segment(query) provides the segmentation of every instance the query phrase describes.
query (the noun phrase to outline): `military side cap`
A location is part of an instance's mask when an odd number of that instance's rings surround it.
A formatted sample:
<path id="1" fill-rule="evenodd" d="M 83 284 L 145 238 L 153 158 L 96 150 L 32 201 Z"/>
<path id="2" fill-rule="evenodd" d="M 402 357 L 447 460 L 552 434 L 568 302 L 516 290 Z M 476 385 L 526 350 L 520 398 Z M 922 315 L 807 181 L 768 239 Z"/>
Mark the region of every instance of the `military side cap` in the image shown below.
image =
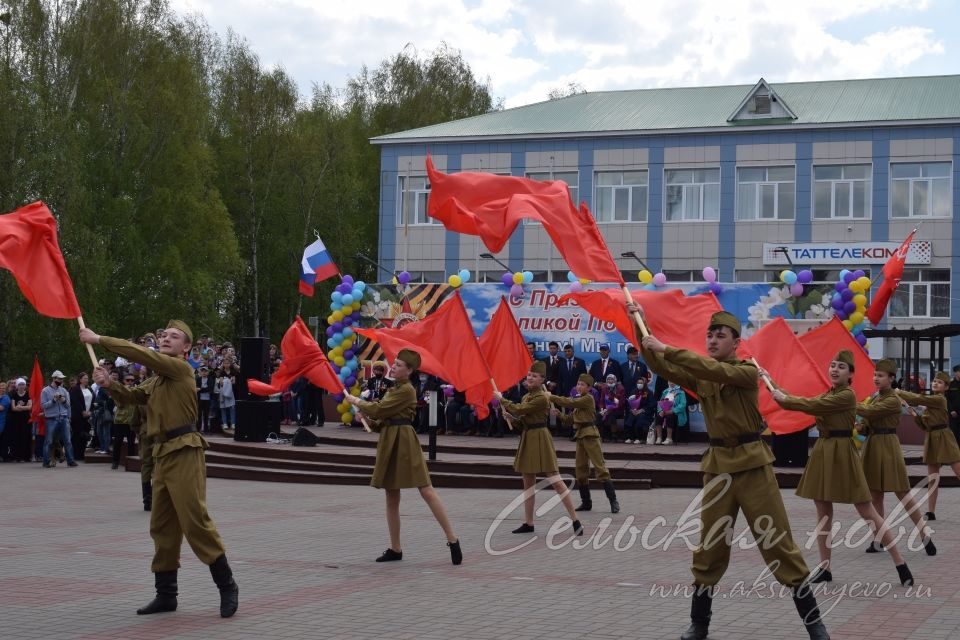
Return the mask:
<path id="1" fill-rule="evenodd" d="M 176 329 L 184 333 L 188 341 L 191 343 L 193 342 L 193 336 L 192 331 L 186 323 L 181 320 L 173 319 L 168 322 L 167 329 Z"/>
<path id="2" fill-rule="evenodd" d="M 584 382 L 587 386 L 592 387 L 595 383 L 594 379 L 590 374 L 584 373 L 585 374 L 580 374 L 578 378 L 578 382 Z"/>
<path id="3" fill-rule="evenodd" d="M 897 365 L 895 361 L 891 359 L 882 359 L 877 362 L 875 369 L 879 371 L 887 373 L 894 376 L 897 372 Z"/>
<path id="4" fill-rule="evenodd" d="M 834 361 L 842 362 L 846 364 L 852 368 L 855 364 L 854 358 L 852 352 L 848 350 L 841 350 L 835 355 Z"/>
<path id="5" fill-rule="evenodd" d="M 948 374 L 944 371 L 940 371 L 935 375 L 934 379 L 942 382 L 945 384 L 950 384 L 950 378 Z"/>
<path id="6" fill-rule="evenodd" d="M 732 329 L 739 335 L 741 331 L 741 323 L 734 315 L 726 311 L 719 311 L 711 315 L 709 326 L 725 326 Z"/>
<path id="7" fill-rule="evenodd" d="M 537 374 L 541 376 L 545 377 L 547 372 L 546 369 L 546 365 L 543 361 L 535 360 L 531 365 L 529 372 Z"/>
<path id="8" fill-rule="evenodd" d="M 412 369 L 417 370 L 421 363 L 421 358 L 418 353 L 410 349 L 405 348 L 400 351 L 397 356 L 397 359 L 403 362 Z"/>

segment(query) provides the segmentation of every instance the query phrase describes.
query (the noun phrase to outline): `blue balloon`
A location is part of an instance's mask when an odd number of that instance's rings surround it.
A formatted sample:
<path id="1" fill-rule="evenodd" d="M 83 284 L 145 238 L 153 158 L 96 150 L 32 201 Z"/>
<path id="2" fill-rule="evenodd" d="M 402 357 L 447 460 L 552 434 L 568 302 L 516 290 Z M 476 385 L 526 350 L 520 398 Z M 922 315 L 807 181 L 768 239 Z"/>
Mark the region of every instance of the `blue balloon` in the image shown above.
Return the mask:
<path id="1" fill-rule="evenodd" d="M 339 311 L 343 306 L 341 302 L 331 302 L 330 307 L 332 311 Z"/>
<path id="2" fill-rule="evenodd" d="M 851 328 L 851 333 L 856 336 L 856 335 L 860 334 L 863 330 L 863 324 L 862 322 L 855 325 Z"/>
<path id="3" fill-rule="evenodd" d="M 568 271 L 567 276 L 567 278 L 569 282 L 573 282 L 578 281 L 577 277 L 572 271 Z"/>
<path id="4" fill-rule="evenodd" d="M 533 273 L 529 271 L 524 271 L 522 272 L 523 276 L 523 283 L 525 284 L 529 284 L 533 282 L 533 277 L 534 279 Z"/>
<path id="5" fill-rule="evenodd" d="M 339 332 L 335 332 L 332 338 L 335 342 L 337 344 L 339 344 L 343 339 L 343 333 Z"/>
<path id="6" fill-rule="evenodd" d="M 466 269 L 461 269 L 458 274 L 464 284 L 469 281 L 471 276 L 470 271 Z"/>
<path id="7" fill-rule="evenodd" d="M 343 295 L 341 301 L 344 306 L 348 306 L 352 304 L 354 300 L 352 295 L 348 293 L 348 294 Z"/>
<path id="8" fill-rule="evenodd" d="M 643 289 L 655 291 L 657 288 L 652 282 L 645 285 L 644 285 Z"/>
<path id="9" fill-rule="evenodd" d="M 334 302 L 340 302 L 342 297 L 342 294 L 338 291 L 334 290 L 331 294 L 331 300 Z"/>
<path id="10" fill-rule="evenodd" d="M 797 282 L 797 274 L 790 270 L 786 270 L 783 275 L 783 281 L 785 284 L 792 285 Z"/>
<path id="11" fill-rule="evenodd" d="M 352 329 L 348 327 L 345 327 L 342 332 L 342 337 L 344 338 L 348 338 L 355 334 L 354 333 Z"/>
<path id="12" fill-rule="evenodd" d="M 366 283 L 363 281 L 358 281 L 354 283 L 354 289 L 357 289 L 361 291 L 364 291 L 366 287 Z"/>
<path id="13" fill-rule="evenodd" d="M 845 278 L 848 273 L 850 273 L 850 270 L 846 269 L 842 269 L 839 274 L 839 276 L 840 280 L 845 282 Z"/>
<path id="14" fill-rule="evenodd" d="M 332 349 L 333 348 L 340 342 L 332 337 L 330 337 L 327 341 L 327 346 Z"/>

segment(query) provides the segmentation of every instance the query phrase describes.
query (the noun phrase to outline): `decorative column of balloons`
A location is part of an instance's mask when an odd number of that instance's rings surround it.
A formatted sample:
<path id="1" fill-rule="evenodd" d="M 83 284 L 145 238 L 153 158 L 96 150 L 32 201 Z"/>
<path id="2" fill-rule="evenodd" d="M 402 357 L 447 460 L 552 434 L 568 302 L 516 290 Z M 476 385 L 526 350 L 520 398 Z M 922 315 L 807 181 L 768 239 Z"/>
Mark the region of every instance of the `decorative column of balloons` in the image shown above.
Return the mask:
<path id="1" fill-rule="evenodd" d="M 813 281 L 813 272 L 807 269 L 796 272 L 789 270 L 783 270 L 780 274 L 780 279 L 787 287 L 790 295 L 794 297 L 799 297 L 803 295 L 804 291 L 804 285 Z"/>
<path id="2" fill-rule="evenodd" d="M 860 345 L 866 347 L 867 339 L 862 333 L 864 323 L 867 300 L 866 293 L 870 289 L 871 282 L 863 270 L 851 271 L 843 268 L 840 273 L 840 279 L 835 285 L 835 290 L 831 302 L 836 316 L 842 320 L 844 325 L 853 335 Z"/>
<path id="3" fill-rule="evenodd" d="M 359 395 L 360 389 L 358 378 L 359 362 L 354 349 L 357 337 L 352 328 L 359 323 L 361 302 L 364 295 L 366 286 L 363 281 L 355 281 L 351 275 L 344 275 L 341 282 L 331 294 L 330 313 L 327 319 L 328 325 L 326 332 L 327 336 L 328 358 L 346 388 L 354 395 Z M 341 393 L 334 396 L 339 403 L 337 407 L 342 422 L 349 425 L 357 409 L 345 401 Z M 409 273 L 403 272 L 400 276 L 406 275 L 409 283 Z"/>
<path id="4" fill-rule="evenodd" d="M 514 273 L 508 272 L 504 273 L 501 280 L 504 285 L 510 288 L 510 295 L 515 298 L 522 298 L 524 294 L 523 285 L 532 283 L 534 277 L 532 271 L 519 271 Z"/>
<path id="5" fill-rule="evenodd" d="M 707 266 L 702 271 L 702 275 L 704 279 L 708 284 L 709 291 L 716 295 L 720 295 L 723 289 L 721 285 L 718 281 L 718 277 L 716 271 L 713 267 Z"/>
<path id="6" fill-rule="evenodd" d="M 457 288 L 470 281 L 471 273 L 468 269 L 462 269 L 456 274 L 449 276 L 448 283 L 452 288 Z"/>
<path id="7" fill-rule="evenodd" d="M 591 283 L 589 279 L 582 278 L 578 278 L 572 271 L 568 271 L 567 276 L 568 282 L 570 283 L 569 288 L 570 292 L 574 293 L 579 292 L 583 290 L 584 285 Z"/>
<path id="8" fill-rule="evenodd" d="M 654 274 L 647 269 L 643 269 L 638 274 L 638 279 L 644 286 L 643 288 L 647 290 L 655 290 L 666 285 L 667 281 L 667 276 L 661 272 Z"/>

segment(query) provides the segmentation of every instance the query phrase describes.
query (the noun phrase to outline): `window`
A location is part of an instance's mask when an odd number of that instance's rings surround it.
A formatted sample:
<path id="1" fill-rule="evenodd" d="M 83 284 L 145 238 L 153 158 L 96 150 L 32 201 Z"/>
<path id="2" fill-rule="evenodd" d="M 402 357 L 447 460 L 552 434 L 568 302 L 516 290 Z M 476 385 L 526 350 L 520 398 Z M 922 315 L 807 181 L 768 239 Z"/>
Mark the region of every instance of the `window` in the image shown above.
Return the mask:
<path id="1" fill-rule="evenodd" d="M 572 202 L 577 206 L 579 201 L 578 171 L 540 171 L 538 172 L 527 172 L 526 177 L 530 179 L 540 181 L 559 180 L 563 181 L 568 185 Z"/>
<path id="2" fill-rule="evenodd" d="M 891 217 L 950 217 L 951 213 L 950 175 L 951 165 L 948 161 L 938 163 L 913 163 L 891 164 Z"/>
<path id="3" fill-rule="evenodd" d="M 595 173 L 594 204 L 594 214 L 598 222 L 647 221 L 648 171 L 599 172 Z"/>
<path id="4" fill-rule="evenodd" d="M 430 186 L 427 178 L 422 176 L 398 176 L 399 205 L 397 226 L 413 225 L 438 224 L 438 222 L 427 215 L 427 201 L 429 194 Z"/>
<path id="5" fill-rule="evenodd" d="M 821 219 L 838 218 L 842 219 L 857 218 L 869 218 L 871 214 L 871 165 L 831 165 L 814 167 L 814 206 L 813 217 Z"/>
<path id="6" fill-rule="evenodd" d="M 663 272 L 667 278 L 667 283 L 692 282 L 704 282 L 702 270 L 664 270 Z M 720 273 L 718 269 L 717 271 L 718 281 L 720 278 Z"/>
<path id="7" fill-rule="evenodd" d="M 737 219 L 742 220 L 793 220 L 795 215 L 795 176 L 793 167 L 744 167 L 737 170 L 738 181 L 737 202 Z"/>
<path id="8" fill-rule="evenodd" d="M 937 318 L 950 318 L 950 269 L 905 269 L 900 283 L 891 299 L 889 313 L 890 317 Z"/>
<path id="9" fill-rule="evenodd" d="M 673 169 L 665 171 L 666 195 L 665 221 L 719 220 L 720 204 L 720 169 Z"/>

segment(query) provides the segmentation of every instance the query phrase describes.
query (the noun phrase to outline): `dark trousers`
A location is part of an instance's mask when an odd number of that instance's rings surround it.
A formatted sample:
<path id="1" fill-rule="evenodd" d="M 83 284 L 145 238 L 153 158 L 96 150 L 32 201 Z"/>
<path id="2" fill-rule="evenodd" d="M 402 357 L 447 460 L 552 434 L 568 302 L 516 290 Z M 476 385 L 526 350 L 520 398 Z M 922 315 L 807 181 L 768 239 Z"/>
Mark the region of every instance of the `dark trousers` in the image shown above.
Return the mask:
<path id="1" fill-rule="evenodd" d="M 71 438 L 75 454 L 76 460 L 85 460 L 85 450 L 91 438 L 90 432 L 91 428 L 89 423 L 85 417 L 78 420 L 72 420 L 70 424 L 71 434 Z"/>
<path id="2" fill-rule="evenodd" d="M 651 421 L 649 417 L 643 414 L 634 415 L 632 412 L 628 411 L 624 421 L 624 430 L 626 439 L 631 440 L 641 440 L 646 437 L 646 433 L 650 425 Z"/>
<path id="3" fill-rule="evenodd" d="M 446 415 L 446 422 L 448 431 L 456 431 L 460 434 L 474 429 L 472 408 L 468 405 L 463 405 L 453 402 L 448 403 L 445 413 Z M 460 419 L 460 425 L 458 430 L 456 418 L 458 415 Z"/>
<path id="4" fill-rule="evenodd" d="M 202 432 L 206 432 L 210 431 L 210 399 L 205 400 L 201 399 L 198 402 L 198 412 L 197 429 Z"/>
<path id="5" fill-rule="evenodd" d="M 114 464 L 119 464 L 121 447 L 124 439 L 127 439 L 127 456 L 136 456 L 135 435 L 130 425 L 114 423 L 112 427 L 112 439 L 113 443 L 112 460 Z"/>

